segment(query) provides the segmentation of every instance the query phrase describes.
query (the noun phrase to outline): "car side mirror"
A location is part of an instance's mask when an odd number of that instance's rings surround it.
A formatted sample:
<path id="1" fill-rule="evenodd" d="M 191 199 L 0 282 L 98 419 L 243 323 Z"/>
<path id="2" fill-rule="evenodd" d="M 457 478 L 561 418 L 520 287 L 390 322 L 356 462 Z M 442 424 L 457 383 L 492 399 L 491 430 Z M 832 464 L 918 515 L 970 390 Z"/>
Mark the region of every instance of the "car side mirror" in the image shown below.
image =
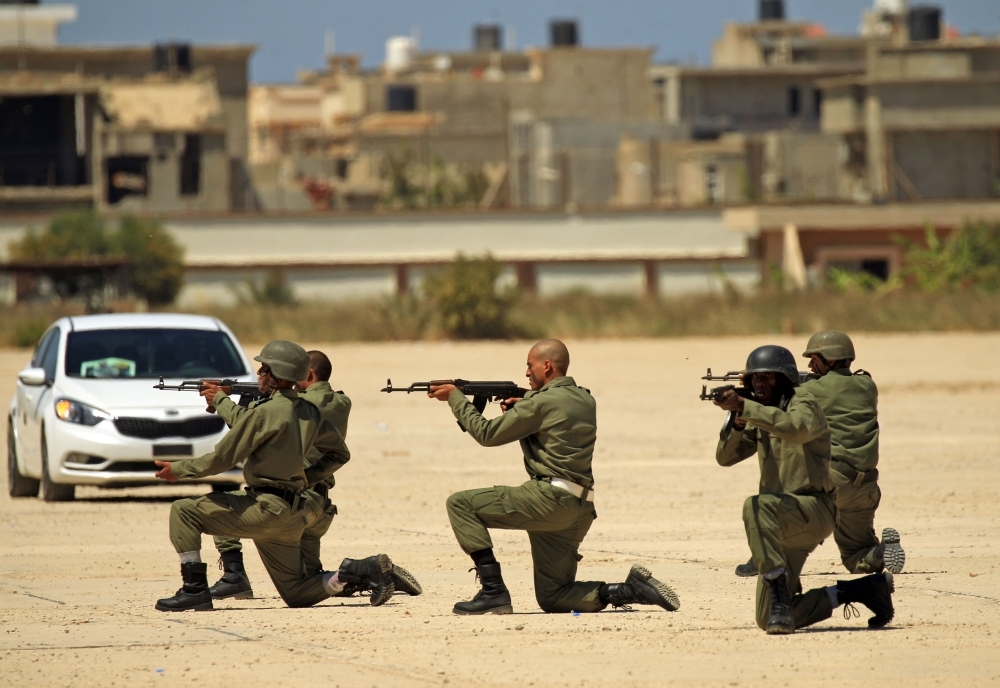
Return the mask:
<path id="1" fill-rule="evenodd" d="M 46 370 L 42 368 L 37 368 L 29 367 L 22 370 L 18 375 L 19 381 L 28 386 L 39 386 L 46 385 L 48 381 Z"/>

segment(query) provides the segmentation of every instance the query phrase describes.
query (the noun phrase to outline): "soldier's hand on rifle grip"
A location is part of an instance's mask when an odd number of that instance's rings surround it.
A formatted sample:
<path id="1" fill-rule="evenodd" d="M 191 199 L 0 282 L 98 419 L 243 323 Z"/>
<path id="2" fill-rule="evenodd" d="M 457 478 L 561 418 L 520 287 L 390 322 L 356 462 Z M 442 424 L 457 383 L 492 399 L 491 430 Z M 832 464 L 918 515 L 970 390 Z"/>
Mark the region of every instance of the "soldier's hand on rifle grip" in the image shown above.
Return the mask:
<path id="1" fill-rule="evenodd" d="M 734 411 L 738 413 L 742 413 L 744 406 L 744 399 L 731 389 L 722 392 L 720 400 L 713 400 L 714 404 L 727 411 Z"/>
<path id="2" fill-rule="evenodd" d="M 430 385 L 428 393 L 428 397 L 442 401 L 447 401 L 452 391 L 457 389 L 455 385 L 449 384 L 444 384 L 440 385 Z"/>
<path id="3" fill-rule="evenodd" d="M 206 399 L 208 413 L 215 413 L 214 398 L 217 392 L 225 389 L 211 382 L 207 381 L 203 383 L 199 393 L 202 397 Z"/>
<path id="4" fill-rule="evenodd" d="M 503 412 L 507 412 L 511 408 L 518 402 L 522 400 L 522 397 L 513 397 L 505 399 L 501 402 L 501 408 Z"/>

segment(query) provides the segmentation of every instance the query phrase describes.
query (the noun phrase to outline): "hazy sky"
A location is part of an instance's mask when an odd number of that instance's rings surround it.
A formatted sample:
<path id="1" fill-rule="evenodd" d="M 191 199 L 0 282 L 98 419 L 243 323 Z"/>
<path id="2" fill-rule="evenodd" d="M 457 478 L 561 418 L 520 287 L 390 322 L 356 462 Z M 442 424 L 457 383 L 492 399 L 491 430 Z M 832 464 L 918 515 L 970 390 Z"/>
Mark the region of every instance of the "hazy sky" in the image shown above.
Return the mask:
<path id="1" fill-rule="evenodd" d="M 364 65 L 373 66 L 383 61 L 386 38 L 418 32 L 421 50 L 469 48 L 474 23 L 495 22 L 515 32 L 517 47 L 547 44 L 547 22 L 553 18 L 578 18 L 582 42 L 588 46 L 655 45 L 655 61 L 708 61 L 712 44 L 725 21 L 753 19 L 757 0 L 227 0 L 78 0 L 79 18 L 75 23 L 62 26 L 60 40 L 64 43 L 142 44 L 172 40 L 200 43 L 252 43 L 259 47 L 251 63 L 251 79 L 256 82 L 294 82 L 296 70 L 323 66 L 325 33 L 334 30 L 336 51 L 362 53 Z M 786 0 L 786 11 L 790 19 L 814 21 L 825 25 L 833 33 L 856 33 L 863 8 L 871 6 L 871 0 Z M 995 0 L 943 0 L 945 20 L 963 33 L 975 32 L 994 36 L 1000 33 L 1000 3 Z"/>

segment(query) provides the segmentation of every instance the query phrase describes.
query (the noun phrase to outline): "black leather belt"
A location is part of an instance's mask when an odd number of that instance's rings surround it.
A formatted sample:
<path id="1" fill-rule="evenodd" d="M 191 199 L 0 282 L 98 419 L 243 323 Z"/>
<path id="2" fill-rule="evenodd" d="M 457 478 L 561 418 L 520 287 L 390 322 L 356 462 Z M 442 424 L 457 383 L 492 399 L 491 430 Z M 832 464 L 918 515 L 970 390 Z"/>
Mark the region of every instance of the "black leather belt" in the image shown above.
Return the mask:
<path id="1" fill-rule="evenodd" d="M 256 486 L 254 487 L 248 487 L 246 491 L 251 494 L 264 493 L 276 496 L 287 502 L 293 509 L 298 506 L 299 498 L 298 493 L 289 490 L 268 486 Z"/>
<path id="2" fill-rule="evenodd" d="M 854 469 L 847 464 L 843 462 L 835 460 L 831 460 L 830 468 L 843 475 L 851 482 L 857 485 L 878 481 L 879 473 L 877 468 L 862 473 Z M 863 476 L 859 483 L 858 476 Z"/>

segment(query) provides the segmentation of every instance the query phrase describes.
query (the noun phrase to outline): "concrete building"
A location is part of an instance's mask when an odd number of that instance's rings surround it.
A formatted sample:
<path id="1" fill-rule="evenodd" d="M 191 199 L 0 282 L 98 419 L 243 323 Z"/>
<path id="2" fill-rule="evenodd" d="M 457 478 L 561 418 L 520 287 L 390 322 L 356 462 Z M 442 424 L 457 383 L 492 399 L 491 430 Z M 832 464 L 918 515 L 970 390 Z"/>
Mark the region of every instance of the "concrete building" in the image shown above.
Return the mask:
<path id="1" fill-rule="evenodd" d="M 11 30 L 9 25 L 46 26 L 76 18 L 73 6 L 33 6 L 0 7 L 0 211 L 87 207 L 103 212 L 200 212 L 252 208 L 256 204 L 247 169 L 247 67 L 252 46 L 196 46 L 177 44 L 135 47 L 91 47 L 55 45 L 55 29 Z"/>

